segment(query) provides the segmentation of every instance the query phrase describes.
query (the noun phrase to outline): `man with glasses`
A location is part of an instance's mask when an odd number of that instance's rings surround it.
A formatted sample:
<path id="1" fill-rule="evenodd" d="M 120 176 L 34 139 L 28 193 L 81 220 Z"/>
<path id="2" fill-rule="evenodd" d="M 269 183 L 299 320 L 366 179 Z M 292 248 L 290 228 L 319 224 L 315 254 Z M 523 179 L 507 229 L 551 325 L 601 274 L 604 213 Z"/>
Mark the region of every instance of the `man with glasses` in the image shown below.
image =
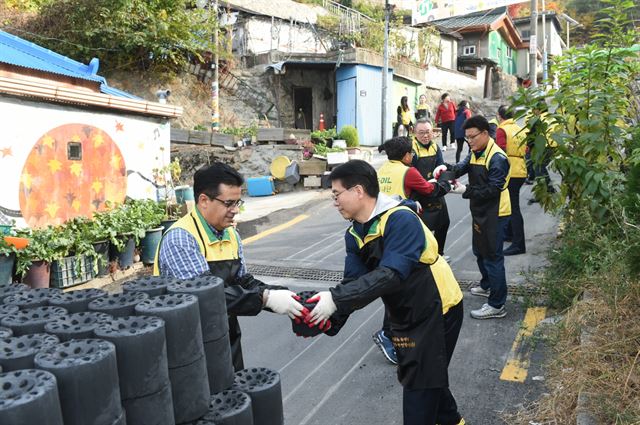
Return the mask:
<path id="1" fill-rule="evenodd" d="M 404 425 L 459 425 L 465 423 L 458 411 L 456 402 L 448 387 L 448 365 L 454 350 L 463 319 L 462 293 L 449 265 L 438 253 L 437 244 L 431 232 L 410 208 L 380 192 L 378 178 L 372 166 L 364 161 L 352 160 L 334 169 L 330 174 L 334 203 L 340 214 L 352 224 L 345 234 L 346 255 L 343 281 L 335 287 L 317 294 L 307 302 L 318 302 L 304 320 L 314 326 L 330 320 L 333 326 L 325 333 L 332 335 L 337 334 L 351 313 L 381 297 L 388 312 L 393 334 L 392 339 L 398 362 L 398 378 L 403 387 L 403 407 Z"/>
<path id="2" fill-rule="evenodd" d="M 154 274 L 181 279 L 186 279 L 206 275 L 216 276 L 224 280 L 227 309 L 229 316 L 229 332 L 234 368 L 239 370 L 244 368 L 240 341 L 241 333 L 237 316 L 253 316 L 265 308 L 279 314 L 287 315 L 291 318 L 302 317 L 305 312 L 295 293 L 279 286 L 268 285 L 247 274 L 240 237 L 233 225 L 235 217 L 243 203 L 241 199 L 241 189 L 244 179 L 236 170 L 224 163 L 215 163 L 197 171 L 194 176 L 194 194 L 196 201 L 195 208 L 169 228 L 161 241 L 154 265 Z"/>
<path id="3" fill-rule="evenodd" d="M 414 156 L 411 164 L 418 170 L 425 180 L 434 180 L 434 171 L 446 169 L 441 149 L 433 140 L 434 135 L 432 129 L 432 125 L 428 119 L 422 119 L 417 121 L 415 128 L 415 137 L 413 143 Z M 431 231 L 433 231 L 438 244 L 439 254 L 444 256 L 444 247 L 446 242 L 446 238 L 450 222 L 447 206 L 444 196 L 447 191 L 440 191 L 431 195 L 426 195 L 415 194 L 412 198 L 418 201 L 421 205 L 423 209 L 421 217 L 424 222 Z M 444 257 L 448 260 L 448 256 Z"/>
<path id="4" fill-rule="evenodd" d="M 463 125 L 465 136 L 472 151 L 464 159 L 454 166 L 450 167 L 454 172 L 456 178 L 468 173 L 469 182 L 462 194 L 463 198 L 470 200 L 470 210 L 472 218 L 472 249 L 482 276 L 479 285 L 470 289 L 471 294 L 488 298 L 488 302 L 479 309 L 471 311 L 471 317 L 478 319 L 501 318 L 506 316 L 505 306 L 507 295 L 507 288 L 504 264 L 503 245 L 504 233 L 511 214 L 511 208 L 508 188 L 510 172 L 508 157 L 489 135 L 489 124 L 485 117 L 477 115 L 467 119 Z"/>

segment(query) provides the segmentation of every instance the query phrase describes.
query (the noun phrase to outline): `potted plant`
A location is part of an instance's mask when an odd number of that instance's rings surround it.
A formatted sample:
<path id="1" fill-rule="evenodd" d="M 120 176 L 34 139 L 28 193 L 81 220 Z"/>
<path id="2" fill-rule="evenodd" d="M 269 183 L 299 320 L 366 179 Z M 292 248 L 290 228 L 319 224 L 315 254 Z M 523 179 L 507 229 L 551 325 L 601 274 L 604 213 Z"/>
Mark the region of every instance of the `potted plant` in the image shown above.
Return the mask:
<path id="1" fill-rule="evenodd" d="M 72 243 L 69 251 L 81 261 L 74 261 L 75 265 L 74 270 L 78 280 L 83 277 L 87 280 L 96 276 L 103 276 L 108 274 L 108 250 L 109 246 L 108 233 L 108 229 L 103 228 L 94 221 L 86 217 L 79 216 L 71 219 L 64 223 Z"/>
<path id="2" fill-rule="evenodd" d="M 28 238 L 29 242 L 25 248 L 17 252 L 16 265 L 16 275 L 23 277 L 23 282 L 33 288 L 49 287 L 50 279 L 50 268 L 53 261 L 67 256 L 72 242 L 63 226 L 48 226 L 42 228 L 32 229 L 28 229 L 17 231 L 17 235 Z"/>
<path id="3" fill-rule="evenodd" d="M 10 284 L 12 282 L 13 272 L 13 268 L 15 263 L 17 248 L 12 244 L 7 243 L 4 238 L 0 238 L 0 285 Z"/>
<path id="4" fill-rule="evenodd" d="M 356 128 L 350 125 L 346 125 L 342 127 L 342 128 L 339 134 L 339 138 L 345 140 L 347 149 L 350 154 L 358 153 L 359 139 L 358 133 Z"/>
<path id="5" fill-rule="evenodd" d="M 108 213 L 101 216 L 102 224 L 109 228 L 110 254 L 110 259 L 117 261 L 118 265 L 121 269 L 125 269 L 133 265 L 136 246 L 145 233 L 145 224 L 142 219 L 142 215 L 139 204 L 129 200 L 123 204 L 111 209 Z"/>

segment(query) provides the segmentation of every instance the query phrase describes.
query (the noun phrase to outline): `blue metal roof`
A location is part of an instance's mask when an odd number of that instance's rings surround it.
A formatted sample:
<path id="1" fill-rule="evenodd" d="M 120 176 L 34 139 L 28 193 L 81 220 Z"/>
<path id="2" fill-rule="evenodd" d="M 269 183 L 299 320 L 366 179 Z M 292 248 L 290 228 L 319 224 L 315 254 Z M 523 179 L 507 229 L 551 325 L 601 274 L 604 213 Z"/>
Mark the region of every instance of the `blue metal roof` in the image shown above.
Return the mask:
<path id="1" fill-rule="evenodd" d="M 101 92 L 110 95 L 134 99 L 142 99 L 134 95 L 108 86 L 105 78 L 96 74 L 99 67 L 99 61 L 96 57 L 87 65 L 57 53 L 16 36 L 0 30 L 0 62 L 30 69 L 92 81 L 100 83 Z"/>

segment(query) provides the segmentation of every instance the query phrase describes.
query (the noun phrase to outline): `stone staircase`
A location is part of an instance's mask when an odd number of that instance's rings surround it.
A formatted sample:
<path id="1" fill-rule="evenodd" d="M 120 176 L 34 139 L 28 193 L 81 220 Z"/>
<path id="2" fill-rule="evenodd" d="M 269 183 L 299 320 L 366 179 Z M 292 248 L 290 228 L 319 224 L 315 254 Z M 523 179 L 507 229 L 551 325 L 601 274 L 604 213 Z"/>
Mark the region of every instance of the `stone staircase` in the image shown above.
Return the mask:
<path id="1" fill-rule="evenodd" d="M 252 85 L 248 83 L 230 71 L 221 67 L 219 75 L 219 83 L 220 87 L 225 89 L 231 93 L 237 98 L 241 99 L 250 106 L 261 116 L 268 116 L 275 106 L 269 99 L 267 94 L 261 91 L 258 86 Z"/>

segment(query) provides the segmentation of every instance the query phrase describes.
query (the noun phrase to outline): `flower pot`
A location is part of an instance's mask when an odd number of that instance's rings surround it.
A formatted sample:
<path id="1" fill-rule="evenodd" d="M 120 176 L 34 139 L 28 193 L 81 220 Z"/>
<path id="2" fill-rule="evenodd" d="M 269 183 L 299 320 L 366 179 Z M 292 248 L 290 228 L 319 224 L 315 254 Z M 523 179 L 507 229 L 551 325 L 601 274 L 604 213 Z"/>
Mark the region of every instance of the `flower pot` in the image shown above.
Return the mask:
<path id="1" fill-rule="evenodd" d="M 160 225 L 163 229 L 163 234 L 178 220 L 176 219 L 166 219 L 168 220 L 163 220 Z"/>
<path id="2" fill-rule="evenodd" d="M 162 238 L 164 227 L 158 227 L 158 228 L 147 230 L 145 236 L 141 241 L 140 245 L 141 247 L 141 259 L 144 264 L 148 265 L 154 263 L 156 253 L 159 244 Z"/>
<path id="3" fill-rule="evenodd" d="M 48 288 L 50 280 L 50 263 L 45 261 L 39 260 L 33 262 L 25 274 L 22 282 L 33 288 Z"/>
<path id="4" fill-rule="evenodd" d="M 118 236 L 124 240 L 125 244 L 122 250 L 118 250 L 114 245 L 110 245 L 109 252 L 110 259 L 117 261 L 119 266 L 122 270 L 126 269 L 132 266 L 134 261 L 135 247 L 135 241 L 132 235 L 121 235 L 123 236 Z"/>
<path id="5" fill-rule="evenodd" d="M 0 255 L 0 285 L 6 285 L 12 283 L 13 268 L 15 261 L 15 254 L 11 253 L 7 255 Z"/>
<path id="6" fill-rule="evenodd" d="M 333 142 L 332 147 L 335 148 L 339 148 L 346 149 L 347 147 L 346 140 L 340 139 L 334 139 Z"/>
<path id="7" fill-rule="evenodd" d="M 93 243 L 94 248 L 98 256 L 93 260 L 97 262 L 97 276 L 105 276 L 109 274 L 108 268 L 109 258 L 109 249 L 110 245 L 109 241 L 98 241 Z"/>
<path id="8" fill-rule="evenodd" d="M 193 188 L 189 186 L 179 186 L 175 188 L 176 203 L 180 204 L 184 204 L 186 200 L 187 201 L 193 201 L 194 199 L 194 195 Z"/>
<path id="9" fill-rule="evenodd" d="M 18 237 L 10 236 L 4 236 L 4 238 L 5 242 L 9 245 L 13 245 L 16 249 L 20 250 L 25 248 L 27 247 L 29 243 L 29 239 L 27 238 Z"/>

